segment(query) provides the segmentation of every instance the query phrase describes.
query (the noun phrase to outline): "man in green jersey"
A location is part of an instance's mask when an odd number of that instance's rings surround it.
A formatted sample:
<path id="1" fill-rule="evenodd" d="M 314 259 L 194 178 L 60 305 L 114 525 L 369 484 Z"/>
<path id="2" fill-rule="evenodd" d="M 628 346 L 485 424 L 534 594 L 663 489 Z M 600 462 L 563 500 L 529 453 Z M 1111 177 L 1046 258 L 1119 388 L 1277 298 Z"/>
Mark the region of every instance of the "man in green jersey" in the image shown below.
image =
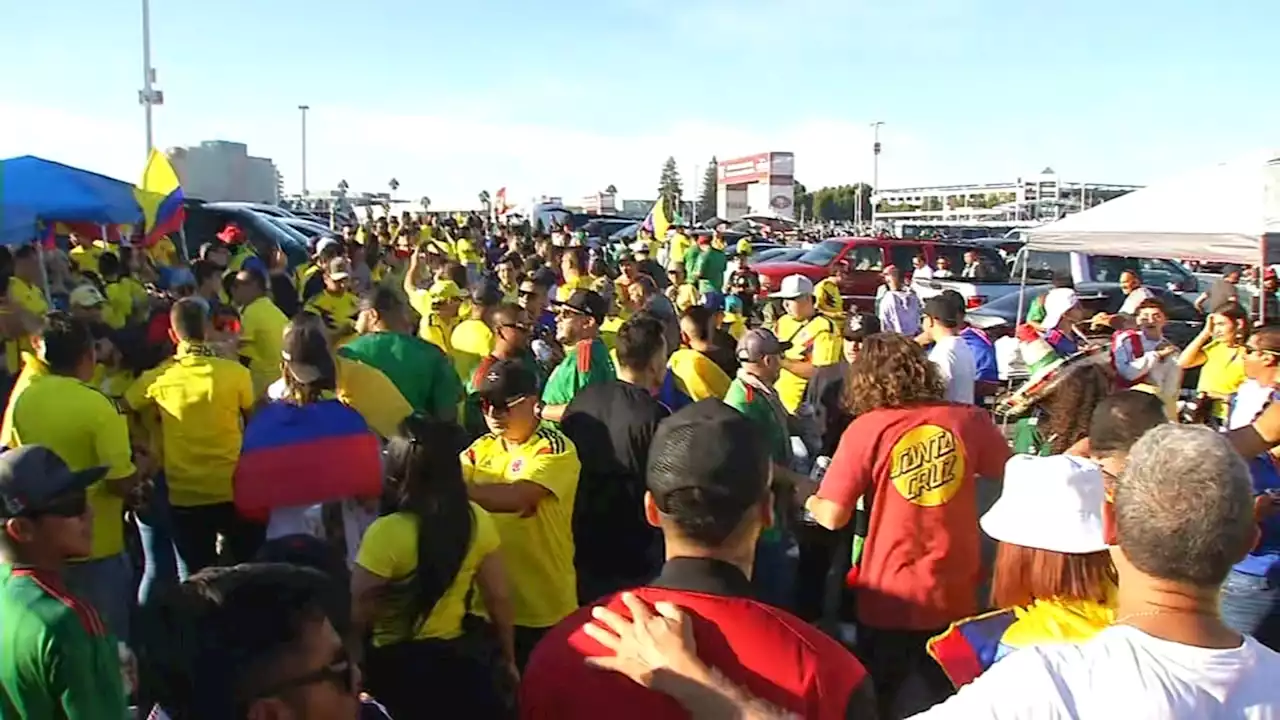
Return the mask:
<path id="1" fill-rule="evenodd" d="M 121 650 L 95 608 L 66 591 L 62 575 L 67 559 L 89 555 L 93 520 L 85 492 L 88 486 L 104 478 L 108 469 L 100 466 L 73 473 L 59 456 L 41 445 L 26 445 L 0 454 L 0 693 L 0 717 L 27 720 L 66 718 L 70 720 L 119 720 L 129 717 L 122 673 Z"/>
<path id="2" fill-rule="evenodd" d="M 565 301 L 552 303 L 557 315 L 557 338 L 565 349 L 565 357 L 552 372 L 543 390 L 540 418 L 559 423 L 567 406 L 579 390 L 591 384 L 615 379 L 616 373 L 607 347 L 598 335 L 609 305 L 597 292 L 579 289 L 573 292 Z"/>
<path id="3" fill-rule="evenodd" d="M 464 395 L 462 384 L 449 359 L 439 348 L 415 335 L 415 322 L 410 317 L 405 301 L 390 288 L 379 287 L 362 300 L 356 326 L 360 335 L 337 350 L 339 355 L 376 368 L 388 377 L 413 408 L 414 413 L 445 421 L 455 420 L 458 406 Z"/>

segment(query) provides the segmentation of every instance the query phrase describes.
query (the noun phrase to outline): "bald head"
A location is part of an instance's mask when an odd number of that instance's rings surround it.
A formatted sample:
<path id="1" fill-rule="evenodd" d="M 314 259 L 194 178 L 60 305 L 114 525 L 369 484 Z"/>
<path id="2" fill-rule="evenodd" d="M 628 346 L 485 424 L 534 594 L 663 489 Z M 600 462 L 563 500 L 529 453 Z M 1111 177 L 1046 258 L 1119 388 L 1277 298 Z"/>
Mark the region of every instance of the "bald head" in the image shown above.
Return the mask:
<path id="1" fill-rule="evenodd" d="M 1223 436 L 1203 426 L 1163 424 L 1150 430 L 1132 446 L 1126 470 L 1115 483 L 1114 504 L 1118 542 L 1126 558 L 1141 572 L 1156 578 L 1207 588 L 1220 586 L 1234 564 L 1250 550 L 1255 538 L 1252 485 L 1248 467 Z"/>

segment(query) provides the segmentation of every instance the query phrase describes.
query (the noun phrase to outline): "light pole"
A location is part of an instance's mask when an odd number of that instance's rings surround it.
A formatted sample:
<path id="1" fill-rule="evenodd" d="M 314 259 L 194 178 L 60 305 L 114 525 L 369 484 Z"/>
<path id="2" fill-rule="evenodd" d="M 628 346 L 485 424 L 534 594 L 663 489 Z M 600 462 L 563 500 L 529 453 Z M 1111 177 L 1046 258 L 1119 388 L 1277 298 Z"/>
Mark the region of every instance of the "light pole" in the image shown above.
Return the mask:
<path id="1" fill-rule="evenodd" d="M 153 106 L 163 105 L 163 93 L 153 87 L 155 80 L 155 72 L 151 65 L 150 50 L 150 23 L 149 0 L 142 0 L 142 42 L 144 79 L 143 89 L 139 91 L 139 102 L 144 108 L 146 143 L 146 150 L 148 157 L 154 147 L 153 136 Z"/>
<path id="2" fill-rule="evenodd" d="M 886 123 L 880 121 L 870 123 L 873 130 L 873 179 L 871 191 L 871 222 L 874 227 L 876 220 L 876 211 L 878 188 L 878 161 L 881 151 L 881 144 L 879 140 L 879 128 Z"/>
<path id="3" fill-rule="evenodd" d="M 298 108 L 301 114 L 301 194 L 305 197 L 307 193 L 307 111 L 310 109 L 308 105 L 299 105 Z"/>

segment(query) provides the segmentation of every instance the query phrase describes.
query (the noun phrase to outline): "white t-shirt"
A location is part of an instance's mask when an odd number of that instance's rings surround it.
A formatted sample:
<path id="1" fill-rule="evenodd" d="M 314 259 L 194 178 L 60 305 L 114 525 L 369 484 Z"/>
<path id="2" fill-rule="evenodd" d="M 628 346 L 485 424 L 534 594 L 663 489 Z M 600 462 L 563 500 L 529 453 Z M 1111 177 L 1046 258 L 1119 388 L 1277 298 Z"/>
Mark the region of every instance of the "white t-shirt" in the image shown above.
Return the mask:
<path id="1" fill-rule="evenodd" d="M 929 353 L 929 358 L 938 368 L 947 386 L 945 399 L 950 402 L 970 404 L 974 403 L 976 376 L 976 364 L 969 346 L 961 337 L 952 335 L 940 338 L 936 341 Z"/>
<path id="2" fill-rule="evenodd" d="M 1155 298 L 1155 296 L 1150 290 L 1145 287 L 1140 286 L 1126 296 L 1125 300 L 1119 311 L 1120 314 L 1134 315 L 1137 311 L 1137 306 L 1146 300 Z"/>
<path id="3" fill-rule="evenodd" d="M 1007 720 L 1029 718 L 1040 720 L 1111 720 L 1119 718 L 1221 720 L 1271 720 L 1280 718 L 1280 655 L 1247 636 L 1238 648 L 1226 650 L 1200 648 L 1158 639 L 1132 627 L 1120 625 L 1103 630 L 1087 643 L 1046 645 L 1019 650 L 1005 657 L 951 698 L 914 718 L 936 720 L 941 718 Z"/>

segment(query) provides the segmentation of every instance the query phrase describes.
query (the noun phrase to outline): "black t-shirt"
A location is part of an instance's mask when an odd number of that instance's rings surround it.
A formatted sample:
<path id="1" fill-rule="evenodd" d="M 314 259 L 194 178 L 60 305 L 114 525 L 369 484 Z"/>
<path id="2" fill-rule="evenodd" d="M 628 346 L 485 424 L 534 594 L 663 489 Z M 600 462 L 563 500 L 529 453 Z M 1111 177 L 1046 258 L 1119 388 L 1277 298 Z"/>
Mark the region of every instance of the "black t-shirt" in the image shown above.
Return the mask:
<path id="1" fill-rule="evenodd" d="M 850 366 L 843 359 L 838 364 L 816 368 L 813 376 L 806 387 L 803 403 L 813 409 L 815 425 L 822 430 L 822 437 L 820 454 L 833 457 L 841 436 L 853 418 L 843 407 L 844 380 Z"/>
<path id="2" fill-rule="evenodd" d="M 723 370 L 729 378 L 733 379 L 736 375 L 740 364 L 736 357 L 736 341 L 728 332 L 721 328 L 714 331 L 712 338 L 712 345 L 704 354 Z"/>
<path id="3" fill-rule="evenodd" d="M 1206 312 L 1212 312 L 1218 309 L 1219 307 L 1235 298 L 1239 298 L 1239 292 L 1236 286 L 1223 278 L 1219 278 L 1214 280 L 1207 292 L 1207 301 L 1205 309 Z"/>
<path id="4" fill-rule="evenodd" d="M 657 571 L 651 552 L 658 533 L 644 518 L 645 469 L 652 439 L 658 423 L 671 412 L 647 391 L 628 382 L 616 381 L 592 384 L 577 393 L 567 408 L 561 423 L 562 431 L 575 443 L 581 465 L 573 522 L 577 543 L 575 563 L 580 573 L 619 578 L 640 578 Z"/>
<path id="5" fill-rule="evenodd" d="M 299 311 L 299 301 L 297 292 L 294 284 L 286 274 L 271 274 L 270 279 L 270 290 L 272 301 L 287 318 L 292 318 Z"/>

